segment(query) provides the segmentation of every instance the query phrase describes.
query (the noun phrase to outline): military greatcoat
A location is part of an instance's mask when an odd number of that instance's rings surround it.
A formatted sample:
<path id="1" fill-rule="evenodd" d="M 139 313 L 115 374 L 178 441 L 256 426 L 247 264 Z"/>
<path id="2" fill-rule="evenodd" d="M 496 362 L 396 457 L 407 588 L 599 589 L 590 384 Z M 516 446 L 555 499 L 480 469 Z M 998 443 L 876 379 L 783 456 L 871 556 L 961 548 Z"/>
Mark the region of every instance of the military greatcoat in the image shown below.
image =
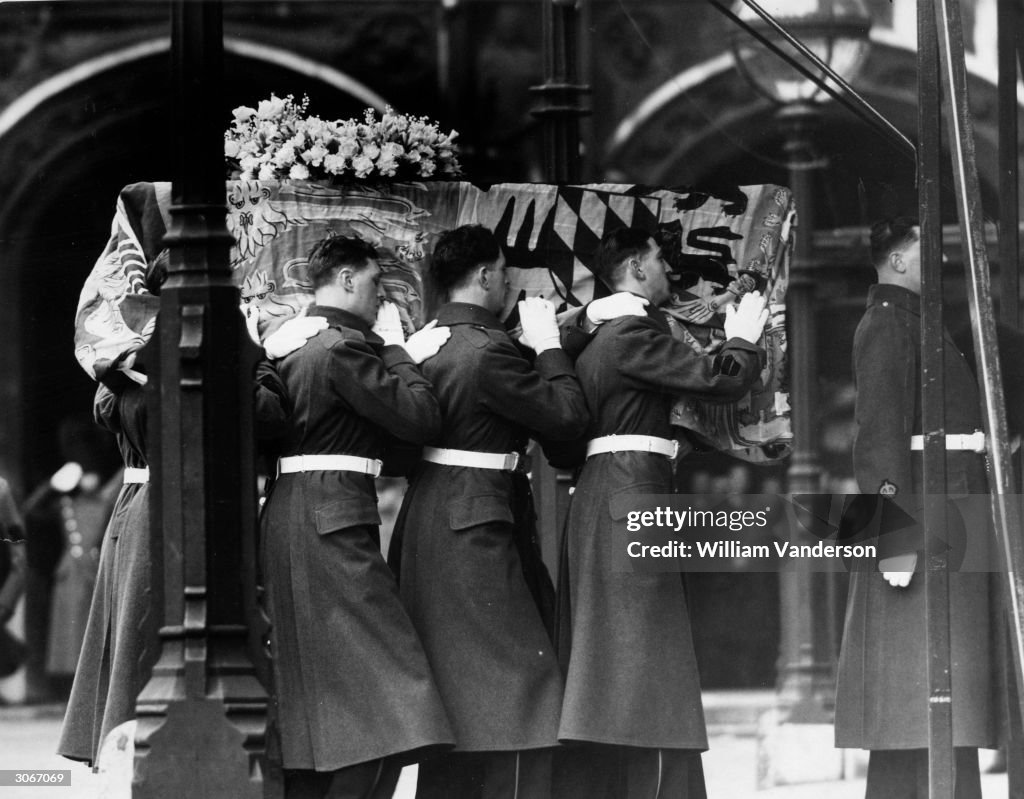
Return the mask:
<path id="1" fill-rule="evenodd" d="M 57 752 L 66 757 L 94 763 L 107 733 L 122 723 L 135 718 L 135 703 L 160 653 L 158 632 L 162 619 L 157 599 L 152 592 L 153 556 L 149 512 L 149 483 L 129 483 L 121 487 L 102 543 L 94 593 Z M 146 403 L 142 387 L 123 379 L 114 393 L 104 384 L 97 389 L 95 404 L 96 419 L 114 433 L 126 467 L 146 467 Z"/>
<path id="2" fill-rule="evenodd" d="M 907 588 L 890 587 L 875 565 L 852 573 L 837 681 L 836 746 L 871 749 L 923 748 L 927 746 L 927 659 L 924 573 L 916 573 Z M 910 451 L 910 437 L 921 433 L 920 296 L 901 287 L 881 284 L 870 288 L 865 314 L 855 332 L 853 357 L 856 388 L 854 467 L 859 490 L 864 494 L 895 493 L 895 502 L 905 504 L 923 492 L 922 453 Z M 996 721 L 992 692 L 994 613 L 990 572 L 950 571 L 950 591 L 954 746 L 981 747 L 995 745 Z M 987 492 L 983 454 L 949 450 L 946 461 L 948 493 L 955 500 L 948 506 L 962 517 L 969 561 L 984 564 L 990 543 L 987 502 L 964 496 Z M 946 332 L 944 344 L 945 433 L 969 433 L 982 428 L 977 383 L 965 359 Z M 880 556 L 902 553 L 888 550 L 884 538 L 878 541 Z M 959 527 L 957 516 L 951 516 L 951 523 Z"/>
<path id="3" fill-rule="evenodd" d="M 615 570 L 615 518 L 623 518 L 631 495 L 673 492 L 673 464 L 667 457 L 651 453 L 621 452 L 595 455 L 584 464 L 569 508 L 559 585 L 559 656 L 568 669 L 559 738 L 564 741 L 580 741 L 652 748 L 707 749 L 698 675 L 683 584 L 679 573 L 631 574 Z M 673 338 L 665 318 L 656 309 L 644 317 L 625 317 L 604 323 L 575 365 L 591 415 L 588 438 L 619 434 L 636 434 L 671 438 L 670 409 L 675 397 L 682 394 L 723 401 L 739 398 L 759 377 L 764 351 L 740 339 L 730 339 L 715 357 L 698 356 L 687 344 Z"/>
<path id="4" fill-rule="evenodd" d="M 516 527 L 533 524 L 525 515 L 526 475 L 497 470 L 423 463 L 414 475 L 398 520 L 396 540 L 402 540 L 400 592 L 422 640 L 456 733 L 458 751 L 520 750 L 555 746 L 562 698 L 562 678 L 550 638 L 524 577 Z M 438 310 L 438 324 L 451 328 L 451 337 L 438 354 L 423 364 L 423 370 L 437 391 L 444 418 L 440 437 L 434 442 L 438 447 L 493 453 L 522 452 L 531 434 L 561 441 L 581 435 L 588 420 L 586 406 L 569 357 L 559 348 L 541 352 L 532 368 L 491 312 L 473 304 L 451 303 Z"/>
<path id="5" fill-rule="evenodd" d="M 348 471 L 313 471 L 279 475 L 269 495 L 261 521 L 261 557 L 269 616 L 276 719 L 284 768 L 330 771 L 387 756 L 455 742 L 420 643 L 400 601 L 395 581 L 379 550 L 377 498 L 372 476 Z M 276 364 L 292 409 L 283 440 L 283 456 L 327 454 L 380 458 L 387 435 L 417 443 L 437 436 L 440 424 L 438 405 L 431 387 L 401 347 L 386 346 L 362 319 L 334 307 L 313 306 L 308 313 L 327 318 L 330 326 Z"/>

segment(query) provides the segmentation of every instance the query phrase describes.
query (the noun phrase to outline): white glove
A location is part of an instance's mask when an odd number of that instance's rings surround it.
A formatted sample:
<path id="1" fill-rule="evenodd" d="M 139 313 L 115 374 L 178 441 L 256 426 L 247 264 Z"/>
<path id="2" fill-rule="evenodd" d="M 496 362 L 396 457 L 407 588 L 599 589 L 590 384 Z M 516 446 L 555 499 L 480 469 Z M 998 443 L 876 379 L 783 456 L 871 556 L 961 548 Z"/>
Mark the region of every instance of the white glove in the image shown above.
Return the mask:
<path id="1" fill-rule="evenodd" d="M 268 336 L 264 342 L 265 355 L 272 360 L 282 358 L 303 346 L 309 339 L 328 327 L 328 320 L 324 317 L 318 316 L 308 317 L 301 314 L 286 321 L 273 333 Z"/>
<path id="2" fill-rule="evenodd" d="M 904 588 L 909 585 L 917 563 L 917 554 L 913 552 L 906 554 L 880 559 L 878 568 L 883 574 L 883 578 L 893 587 Z"/>
<path id="3" fill-rule="evenodd" d="M 554 306 L 551 302 L 540 297 L 528 298 L 518 303 L 522 332 L 519 337 L 520 342 L 538 354 L 548 349 L 560 348 L 561 342 Z"/>
<path id="4" fill-rule="evenodd" d="M 404 344 L 404 348 L 415 363 L 420 364 L 436 354 L 450 337 L 450 327 L 437 327 L 437 320 L 433 320 L 411 336 Z"/>
<path id="5" fill-rule="evenodd" d="M 394 345 L 403 346 L 405 342 L 405 337 L 398 308 L 394 303 L 387 301 L 381 303 L 372 330 L 384 340 L 385 345 Z"/>
<path id="6" fill-rule="evenodd" d="M 755 291 L 744 295 L 737 304 L 730 305 L 726 309 L 726 318 L 724 324 L 724 331 L 727 340 L 731 338 L 741 338 L 752 344 L 756 344 L 760 337 L 768 317 L 768 312 L 765 301 L 760 292 Z"/>
<path id="7" fill-rule="evenodd" d="M 596 326 L 606 321 L 624 316 L 646 316 L 645 307 L 649 304 L 648 300 L 631 293 L 622 291 L 609 296 L 594 300 L 587 306 L 586 313 L 588 320 Z"/>

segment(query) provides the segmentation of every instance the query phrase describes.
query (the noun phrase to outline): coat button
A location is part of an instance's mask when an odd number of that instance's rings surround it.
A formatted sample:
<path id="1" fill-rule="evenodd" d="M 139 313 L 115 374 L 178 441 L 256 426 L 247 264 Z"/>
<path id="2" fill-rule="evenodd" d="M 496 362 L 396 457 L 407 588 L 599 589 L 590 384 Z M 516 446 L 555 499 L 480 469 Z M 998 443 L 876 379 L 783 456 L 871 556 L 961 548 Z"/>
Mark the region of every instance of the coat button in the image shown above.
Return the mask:
<path id="1" fill-rule="evenodd" d="M 82 537 L 80 533 L 76 532 L 69 533 L 69 540 L 71 544 L 77 544 L 81 543 Z"/>
<path id="2" fill-rule="evenodd" d="M 82 547 L 78 545 L 73 545 L 70 550 L 70 553 L 73 558 L 80 558 L 83 553 Z"/>

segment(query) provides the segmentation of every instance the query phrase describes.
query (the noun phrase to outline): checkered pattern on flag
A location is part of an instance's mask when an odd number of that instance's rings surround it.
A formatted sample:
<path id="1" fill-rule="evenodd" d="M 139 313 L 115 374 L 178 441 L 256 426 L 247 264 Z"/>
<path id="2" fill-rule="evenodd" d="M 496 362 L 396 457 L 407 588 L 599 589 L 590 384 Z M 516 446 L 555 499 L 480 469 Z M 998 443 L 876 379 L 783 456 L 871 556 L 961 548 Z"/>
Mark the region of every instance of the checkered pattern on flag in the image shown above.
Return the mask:
<path id="1" fill-rule="evenodd" d="M 307 254 L 326 235 L 354 235 L 371 242 L 381 251 L 385 285 L 410 331 L 424 324 L 432 296 L 426 268 L 439 233 L 472 222 L 492 228 L 505 245 L 511 290 L 504 316 L 510 316 L 522 294 L 548 296 L 567 317 L 595 297 L 609 293 L 592 275 L 593 255 L 604 232 L 626 225 L 649 229 L 662 245 L 673 271 L 674 296 L 667 310 L 675 333 L 700 352 L 713 353 L 723 344 L 724 307 L 743 291 L 758 287 L 769 296 L 771 318 L 762 342 L 770 358 L 759 385 L 741 402 L 719 406 L 682 399 L 673 411 L 672 423 L 688 428 L 708 445 L 754 460 L 776 459 L 788 453 L 791 438 L 785 372 L 785 296 L 793 207 L 789 190 L 775 186 L 743 186 L 719 196 L 688 189 L 656 189 L 620 184 L 565 186 L 538 184 L 500 184 L 484 189 L 465 182 L 340 186 L 298 181 L 230 181 L 226 184 L 227 224 L 235 240 L 230 259 L 240 294 L 240 308 L 253 339 L 260 340 L 312 301 L 312 288 L 306 276 Z M 113 367 L 130 373 L 134 354 L 152 335 L 159 303 L 151 291 L 151 272 L 169 222 L 170 184 L 142 183 L 125 187 L 118 198 L 109 242 L 83 287 L 76 318 L 75 356 L 94 379 Z"/>

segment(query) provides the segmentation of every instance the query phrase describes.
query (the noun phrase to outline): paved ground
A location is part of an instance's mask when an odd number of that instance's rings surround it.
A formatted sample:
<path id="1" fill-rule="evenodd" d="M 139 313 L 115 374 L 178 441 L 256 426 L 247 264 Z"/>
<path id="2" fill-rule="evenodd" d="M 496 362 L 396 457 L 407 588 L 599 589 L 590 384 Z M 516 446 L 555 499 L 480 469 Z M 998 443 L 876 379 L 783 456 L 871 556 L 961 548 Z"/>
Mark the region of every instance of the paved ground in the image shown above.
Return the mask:
<path id="1" fill-rule="evenodd" d="M 59 731 L 62 708 L 55 706 L 0 708 L 0 769 L 70 769 L 70 786 L 0 788 L 0 799 L 21 799 L 127 799 L 127 792 L 118 790 L 112 775 L 94 774 L 87 767 L 67 761 L 52 753 Z M 712 696 L 708 700 L 712 734 L 711 748 L 704 759 L 709 798 L 714 799 L 859 799 L 863 797 L 864 779 L 858 778 L 780 787 L 759 791 L 756 787 L 758 744 L 756 736 L 747 724 L 739 723 L 720 708 L 738 701 L 746 707 L 750 704 L 747 698 Z M 1007 795 L 1005 775 L 986 774 L 983 778 L 984 799 L 1001 799 Z M 414 775 L 411 770 L 405 774 L 395 799 L 412 799 L 414 791 Z M 855 773 L 860 766 L 855 762 L 851 769 Z"/>

